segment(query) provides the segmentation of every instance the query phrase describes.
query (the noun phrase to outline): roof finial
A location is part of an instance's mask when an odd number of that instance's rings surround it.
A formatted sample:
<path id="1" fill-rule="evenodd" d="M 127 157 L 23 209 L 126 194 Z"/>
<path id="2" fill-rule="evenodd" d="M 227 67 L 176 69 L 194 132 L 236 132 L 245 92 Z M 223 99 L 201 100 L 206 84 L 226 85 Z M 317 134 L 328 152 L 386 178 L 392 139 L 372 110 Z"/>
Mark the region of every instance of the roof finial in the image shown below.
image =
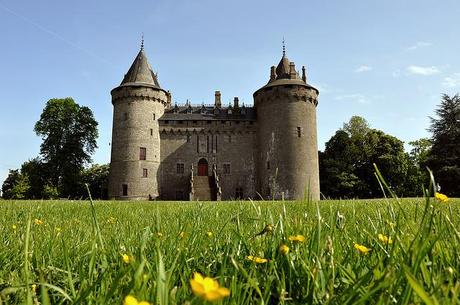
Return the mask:
<path id="1" fill-rule="evenodd" d="M 144 48 L 144 34 L 142 31 L 141 45 L 141 50 L 145 49 Z"/>
<path id="2" fill-rule="evenodd" d="M 283 46 L 283 57 L 285 57 L 285 40 L 283 35 L 283 42 L 282 40 Z"/>

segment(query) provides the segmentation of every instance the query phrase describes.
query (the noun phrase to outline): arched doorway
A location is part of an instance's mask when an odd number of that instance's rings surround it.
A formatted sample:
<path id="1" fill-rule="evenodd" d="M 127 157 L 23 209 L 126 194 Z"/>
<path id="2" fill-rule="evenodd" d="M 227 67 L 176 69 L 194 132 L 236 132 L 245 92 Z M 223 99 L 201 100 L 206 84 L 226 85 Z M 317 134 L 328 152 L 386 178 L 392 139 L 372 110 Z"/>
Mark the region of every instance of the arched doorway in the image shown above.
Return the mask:
<path id="1" fill-rule="evenodd" d="M 208 176 L 208 163 L 206 159 L 204 158 L 203 158 L 198 161 L 198 176 Z"/>

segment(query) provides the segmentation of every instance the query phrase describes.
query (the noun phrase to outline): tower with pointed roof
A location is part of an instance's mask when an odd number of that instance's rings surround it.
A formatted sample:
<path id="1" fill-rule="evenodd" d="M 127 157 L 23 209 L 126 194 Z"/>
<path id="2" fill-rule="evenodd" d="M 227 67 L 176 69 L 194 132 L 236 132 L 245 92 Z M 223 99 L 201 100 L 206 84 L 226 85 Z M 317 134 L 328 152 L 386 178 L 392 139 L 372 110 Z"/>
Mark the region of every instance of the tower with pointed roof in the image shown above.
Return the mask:
<path id="1" fill-rule="evenodd" d="M 109 198 L 120 199 L 150 199 L 158 197 L 159 193 L 157 176 L 160 163 L 160 140 L 158 119 L 163 115 L 165 109 L 170 103 L 170 96 L 168 92 L 162 89 L 155 74 L 146 57 L 142 42 L 141 48 L 133 63 L 124 77 L 120 85 L 111 91 L 113 108 L 113 123 L 111 149 L 111 158 L 109 180 Z"/>
<path id="2" fill-rule="evenodd" d="M 256 189 L 262 197 L 294 199 L 301 199 L 308 196 L 315 200 L 319 200 L 320 196 L 319 185 L 319 172 L 317 142 L 316 113 L 319 91 L 307 83 L 305 68 L 302 68 L 302 76 L 296 71 L 295 64 L 288 59 L 283 44 L 283 55 L 277 67 L 272 66 L 268 83 L 253 94 L 257 120 L 257 124 Z"/>

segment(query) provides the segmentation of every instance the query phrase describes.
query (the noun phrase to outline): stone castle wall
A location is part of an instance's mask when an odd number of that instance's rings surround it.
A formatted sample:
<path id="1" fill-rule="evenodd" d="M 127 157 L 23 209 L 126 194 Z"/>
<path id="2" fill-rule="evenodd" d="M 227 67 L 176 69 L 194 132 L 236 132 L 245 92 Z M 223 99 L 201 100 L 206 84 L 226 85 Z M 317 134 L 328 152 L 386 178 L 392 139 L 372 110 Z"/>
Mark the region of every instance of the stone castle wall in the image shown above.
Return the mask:
<path id="1" fill-rule="evenodd" d="M 193 164 L 194 175 L 198 175 L 198 161 L 204 157 L 208 163 L 208 174 L 212 175 L 212 168 L 215 163 L 222 190 L 222 200 L 235 199 L 237 188 L 241 188 L 244 198 L 253 197 L 255 192 L 255 165 L 254 161 L 255 145 L 255 136 L 256 126 L 254 121 L 221 120 L 195 121 L 170 121 L 160 120 L 161 158 L 158 181 L 160 185 L 160 197 L 166 199 L 188 199 L 190 172 Z M 184 172 L 178 171 L 178 164 L 184 164 Z M 224 163 L 229 165 L 230 172 L 224 171 Z"/>
<path id="2" fill-rule="evenodd" d="M 165 105 L 167 101 L 167 94 L 163 90 L 147 87 L 127 87 L 117 87 L 112 92 L 112 102 L 114 107 L 112 137 L 111 146 L 112 150 L 109 183 L 109 198 L 122 199 L 142 199 L 157 198 L 158 192 L 157 174 L 160 162 L 160 143 L 158 119 L 163 115 Z M 145 160 L 140 160 L 140 153 L 141 147 L 145 148 Z M 126 185 L 127 194 L 123 194 L 123 185 Z"/>
<path id="3" fill-rule="evenodd" d="M 257 190 L 265 197 L 281 198 L 283 193 L 286 199 L 302 199 L 308 192 L 312 198 L 319 201 L 319 173 L 317 143 L 316 118 L 317 90 L 307 86 L 295 85 L 280 85 L 261 89 L 254 94 L 255 104 L 258 120 L 257 137 L 258 149 L 256 157 L 257 163 Z"/>

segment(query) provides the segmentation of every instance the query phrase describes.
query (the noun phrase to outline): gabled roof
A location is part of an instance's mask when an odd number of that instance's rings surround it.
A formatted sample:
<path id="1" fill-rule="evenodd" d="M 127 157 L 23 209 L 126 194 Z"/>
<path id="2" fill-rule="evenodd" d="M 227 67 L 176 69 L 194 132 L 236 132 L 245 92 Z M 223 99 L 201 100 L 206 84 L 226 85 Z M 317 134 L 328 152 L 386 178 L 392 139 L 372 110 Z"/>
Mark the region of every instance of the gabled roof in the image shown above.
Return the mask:
<path id="1" fill-rule="evenodd" d="M 149 63 L 143 48 L 142 47 L 135 59 L 127 73 L 125 75 L 122 82 L 121 81 L 120 87 L 125 86 L 146 86 L 161 89 L 160 85 L 157 79 L 157 77 Z"/>

